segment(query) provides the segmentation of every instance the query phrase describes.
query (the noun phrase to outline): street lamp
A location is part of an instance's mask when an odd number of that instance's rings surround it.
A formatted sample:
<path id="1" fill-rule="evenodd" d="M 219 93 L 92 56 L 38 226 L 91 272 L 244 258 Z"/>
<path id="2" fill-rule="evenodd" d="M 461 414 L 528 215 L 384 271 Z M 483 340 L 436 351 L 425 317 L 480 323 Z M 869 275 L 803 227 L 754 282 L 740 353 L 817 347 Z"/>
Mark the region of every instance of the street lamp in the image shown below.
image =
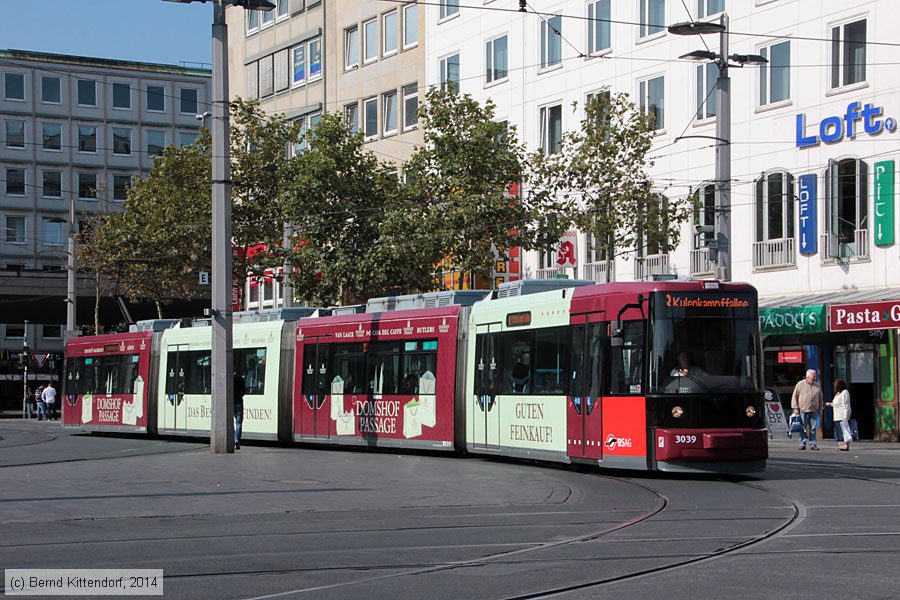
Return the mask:
<path id="1" fill-rule="evenodd" d="M 212 174 L 212 279 L 211 322 L 212 336 L 211 359 L 212 391 L 212 419 L 210 441 L 211 452 L 218 454 L 234 452 L 233 392 L 232 281 L 232 243 L 228 79 L 226 6 L 233 5 L 247 9 L 269 11 L 276 6 L 267 0 L 165 0 L 184 4 L 213 1 L 212 48 Z"/>
<path id="2" fill-rule="evenodd" d="M 27 418 L 27 406 L 29 393 L 28 386 L 28 365 L 30 358 L 30 350 L 28 342 L 28 330 L 29 320 L 24 320 L 23 345 L 23 349 L 20 360 L 23 371 L 23 419 Z"/>
<path id="3" fill-rule="evenodd" d="M 720 37 L 719 53 L 706 50 L 696 50 L 683 55 L 678 58 L 715 63 L 718 68 L 716 95 L 716 154 L 715 177 L 716 232 L 714 249 L 717 266 L 716 278 L 726 281 L 732 278 L 730 241 L 731 235 L 731 205 L 730 201 L 731 181 L 731 163 L 730 140 L 731 131 L 730 112 L 730 81 L 728 69 L 731 62 L 738 66 L 768 63 L 766 59 L 759 55 L 750 55 L 728 54 L 728 16 L 723 14 L 719 22 L 684 22 L 670 25 L 667 30 L 674 35 L 701 35 L 718 33 Z"/>

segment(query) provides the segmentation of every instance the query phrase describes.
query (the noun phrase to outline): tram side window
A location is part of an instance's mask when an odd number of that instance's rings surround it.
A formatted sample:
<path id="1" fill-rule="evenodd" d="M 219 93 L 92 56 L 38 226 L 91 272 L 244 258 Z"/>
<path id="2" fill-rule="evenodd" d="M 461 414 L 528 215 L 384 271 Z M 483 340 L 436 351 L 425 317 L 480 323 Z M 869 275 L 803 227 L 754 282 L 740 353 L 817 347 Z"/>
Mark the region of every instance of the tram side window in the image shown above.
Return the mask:
<path id="1" fill-rule="evenodd" d="M 334 348 L 334 377 L 340 377 L 344 381 L 344 393 L 360 394 L 365 393 L 365 357 L 362 344 L 337 344 Z"/>
<path id="2" fill-rule="evenodd" d="M 643 351 L 644 335 L 644 321 L 637 320 L 624 322 L 622 332 L 625 345 L 610 347 L 611 362 L 610 367 L 610 393 L 614 395 L 642 394 Z"/>
<path id="3" fill-rule="evenodd" d="M 243 376 L 247 395 L 260 395 L 265 393 L 266 352 L 266 348 L 241 348 L 234 350 L 234 366 L 235 372 Z"/>
<path id="4" fill-rule="evenodd" d="M 534 351 L 534 330 L 510 332 L 502 333 L 502 358 L 500 362 L 502 369 L 502 394 L 531 394 L 533 389 Z"/>
<path id="5" fill-rule="evenodd" d="M 425 340 L 421 341 L 408 341 L 404 343 L 402 362 L 402 377 L 399 383 L 400 387 L 399 394 L 410 395 L 419 393 L 420 380 L 429 372 L 431 379 L 436 379 L 437 371 L 437 352 L 438 344 L 437 340 Z M 476 385 L 478 385 L 478 380 L 476 375 Z"/>
<path id="6" fill-rule="evenodd" d="M 330 393 L 333 376 L 331 369 L 331 346 L 327 344 L 308 344 L 304 348 L 302 383 L 303 394 L 309 397 L 316 395 L 324 395 Z"/>
<path id="7" fill-rule="evenodd" d="M 185 384 L 186 380 L 184 370 L 184 362 L 179 364 L 178 360 L 179 356 L 178 352 L 171 351 L 167 353 L 166 365 L 166 394 L 172 395 L 185 392 Z"/>
<path id="8" fill-rule="evenodd" d="M 564 327 L 536 330 L 534 381 L 533 394 L 542 395 L 557 395 L 566 393 L 569 350 L 568 341 L 568 330 Z"/>
<path id="9" fill-rule="evenodd" d="M 93 394 L 102 392 L 101 385 L 101 367 L 99 358 L 92 357 L 84 359 L 84 366 L 82 372 L 81 394 Z"/>
<path id="10" fill-rule="evenodd" d="M 400 365 L 400 342 L 373 342 L 368 345 L 366 354 L 367 392 L 371 394 L 388 394 L 392 395 L 397 393 L 397 384 Z"/>
<path id="11" fill-rule="evenodd" d="M 500 370 L 497 360 L 500 353 L 500 334 L 493 333 L 491 334 L 477 334 L 476 340 L 474 383 L 474 391 L 476 395 L 495 395 L 502 387 L 498 381 Z"/>
<path id="12" fill-rule="evenodd" d="M 597 398 L 601 395 L 602 385 L 603 358 L 608 350 L 608 339 L 605 334 L 609 323 L 594 323 L 586 326 L 576 326 L 573 330 L 572 344 L 573 348 L 572 383 L 573 389 L 568 391 L 569 395 Z M 587 334 L 587 339 L 583 338 Z"/>
<path id="13" fill-rule="evenodd" d="M 211 394 L 211 354 L 209 350 L 203 350 L 201 351 L 188 351 L 182 360 L 186 367 L 186 386 L 185 393 L 192 394 Z"/>
<path id="14" fill-rule="evenodd" d="M 84 358 L 73 358 L 71 357 L 66 359 L 65 389 L 62 391 L 67 395 L 78 395 L 84 393 L 81 391 L 82 373 L 84 366 Z"/>
<path id="15" fill-rule="evenodd" d="M 95 384 L 100 387 L 97 391 L 109 394 L 133 394 L 134 382 L 138 373 L 138 364 L 139 356 L 135 355 L 118 355 L 104 356 L 98 359 L 100 364 L 99 374 Z"/>

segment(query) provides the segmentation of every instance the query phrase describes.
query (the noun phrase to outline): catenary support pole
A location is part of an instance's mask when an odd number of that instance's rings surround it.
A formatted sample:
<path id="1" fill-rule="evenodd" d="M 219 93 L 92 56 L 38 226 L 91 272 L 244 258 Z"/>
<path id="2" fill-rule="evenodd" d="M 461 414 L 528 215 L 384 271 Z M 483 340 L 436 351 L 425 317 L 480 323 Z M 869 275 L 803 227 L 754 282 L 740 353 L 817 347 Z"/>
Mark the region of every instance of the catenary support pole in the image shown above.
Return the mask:
<path id="1" fill-rule="evenodd" d="M 716 92 L 716 107 L 717 111 L 716 126 L 715 201 L 716 209 L 716 236 L 718 252 L 717 270 L 716 279 L 727 281 L 732 280 L 731 239 L 731 204 L 730 200 L 731 184 L 731 155 L 730 138 L 731 134 L 730 111 L 730 80 L 728 70 L 728 17 L 723 14 L 721 22 L 724 28 L 720 35 L 720 45 L 718 63 L 719 73 Z"/>
<path id="2" fill-rule="evenodd" d="M 227 30 L 223 0 L 215 0 L 212 33 L 212 58 L 213 62 L 212 85 L 212 313 L 212 337 L 211 360 L 212 382 L 212 421 L 210 449 L 215 454 L 230 453 L 234 451 L 232 329 L 232 243 L 229 122 L 227 59 Z"/>

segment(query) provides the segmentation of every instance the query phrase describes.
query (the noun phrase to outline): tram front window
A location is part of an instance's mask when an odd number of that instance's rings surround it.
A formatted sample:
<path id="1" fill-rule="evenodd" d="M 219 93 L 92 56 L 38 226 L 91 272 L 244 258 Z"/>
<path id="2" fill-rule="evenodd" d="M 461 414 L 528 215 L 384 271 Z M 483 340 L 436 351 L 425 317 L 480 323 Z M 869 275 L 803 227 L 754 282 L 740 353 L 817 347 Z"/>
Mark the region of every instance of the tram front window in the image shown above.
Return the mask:
<path id="1" fill-rule="evenodd" d="M 652 330 L 650 389 L 657 393 L 694 393 L 749 392 L 759 391 L 759 368 L 757 350 L 758 326 L 755 317 L 755 299 L 750 296 L 748 306 L 707 309 L 704 315 L 702 310 L 674 308 L 664 302 L 657 302 Z"/>

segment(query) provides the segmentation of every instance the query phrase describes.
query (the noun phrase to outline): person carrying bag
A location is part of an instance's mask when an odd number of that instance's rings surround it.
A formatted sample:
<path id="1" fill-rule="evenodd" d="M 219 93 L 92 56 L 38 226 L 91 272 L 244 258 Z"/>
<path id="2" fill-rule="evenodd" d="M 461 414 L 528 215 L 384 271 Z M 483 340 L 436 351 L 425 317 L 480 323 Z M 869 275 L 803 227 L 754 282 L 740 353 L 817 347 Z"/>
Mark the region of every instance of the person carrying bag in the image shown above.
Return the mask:
<path id="1" fill-rule="evenodd" d="M 853 439 L 850 422 L 851 410 L 851 402 L 850 395 L 846 387 L 846 383 L 841 379 L 835 379 L 834 384 L 835 396 L 831 402 L 826 403 L 826 406 L 831 406 L 833 409 L 833 419 L 835 424 L 835 428 L 840 425 L 842 433 L 843 441 L 839 442 L 837 449 L 839 451 L 849 451 L 849 442 Z"/>

